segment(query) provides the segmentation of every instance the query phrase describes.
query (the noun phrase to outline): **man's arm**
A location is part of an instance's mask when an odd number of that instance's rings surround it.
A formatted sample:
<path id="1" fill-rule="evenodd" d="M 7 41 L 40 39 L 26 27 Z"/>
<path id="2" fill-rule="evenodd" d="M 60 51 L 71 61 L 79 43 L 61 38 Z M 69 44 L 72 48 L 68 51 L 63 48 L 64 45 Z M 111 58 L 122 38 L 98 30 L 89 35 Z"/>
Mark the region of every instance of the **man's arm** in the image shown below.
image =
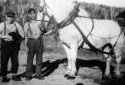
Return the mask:
<path id="1" fill-rule="evenodd" d="M 4 28 L 4 22 L 0 24 L 0 38 L 8 39 L 6 38 L 9 36 L 5 35 L 4 34 L 4 30 L 5 26 Z"/>
<path id="2" fill-rule="evenodd" d="M 0 38 L 3 38 L 4 32 L 4 23 L 0 23 Z"/>
<path id="3" fill-rule="evenodd" d="M 5 29 L 4 31 L 5 27 L 4 21 L 3 23 L 2 23 L 0 23 L 0 39 L 3 39 L 7 41 L 12 41 L 12 37 L 7 34 L 4 34 Z"/>
<path id="4" fill-rule="evenodd" d="M 24 31 L 25 41 L 24 45 L 26 48 L 27 53 L 28 51 L 27 42 L 28 40 L 28 36 L 29 38 L 28 34 L 28 30 L 29 28 L 28 23 L 25 23 L 24 27 Z"/>
<path id="5" fill-rule="evenodd" d="M 16 23 L 17 28 L 18 32 L 21 36 L 23 39 L 24 37 L 24 32 L 20 24 L 18 23 Z"/>

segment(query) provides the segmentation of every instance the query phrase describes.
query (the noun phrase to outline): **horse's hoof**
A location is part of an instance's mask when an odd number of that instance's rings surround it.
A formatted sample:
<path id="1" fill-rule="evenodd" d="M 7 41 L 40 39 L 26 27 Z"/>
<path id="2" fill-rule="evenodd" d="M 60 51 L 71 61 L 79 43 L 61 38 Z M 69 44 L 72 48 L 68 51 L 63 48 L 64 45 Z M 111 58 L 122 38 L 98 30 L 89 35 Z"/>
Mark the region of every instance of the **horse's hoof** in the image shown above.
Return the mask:
<path id="1" fill-rule="evenodd" d="M 21 81 L 21 77 L 17 76 L 12 76 L 12 80 L 17 81 Z"/>
<path id="2" fill-rule="evenodd" d="M 118 79 L 122 78 L 122 74 L 117 75 L 116 73 L 113 78 Z"/>
<path id="3" fill-rule="evenodd" d="M 106 81 L 107 80 L 112 79 L 112 76 L 110 75 L 104 75 L 102 78 L 102 80 Z"/>
<path id="4" fill-rule="evenodd" d="M 66 74 L 65 73 L 64 78 L 67 78 L 68 76 L 68 74 Z"/>
<path id="5" fill-rule="evenodd" d="M 77 78 L 74 76 L 69 76 L 68 74 L 67 79 L 70 80 Z"/>
<path id="6" fill-rule="evenodd" d="M 70 74 L 66 74 L 65 73 L 64 78 L 71 79 L 75 79 L 77 77 L 73 76 L 69 75 Z"/>

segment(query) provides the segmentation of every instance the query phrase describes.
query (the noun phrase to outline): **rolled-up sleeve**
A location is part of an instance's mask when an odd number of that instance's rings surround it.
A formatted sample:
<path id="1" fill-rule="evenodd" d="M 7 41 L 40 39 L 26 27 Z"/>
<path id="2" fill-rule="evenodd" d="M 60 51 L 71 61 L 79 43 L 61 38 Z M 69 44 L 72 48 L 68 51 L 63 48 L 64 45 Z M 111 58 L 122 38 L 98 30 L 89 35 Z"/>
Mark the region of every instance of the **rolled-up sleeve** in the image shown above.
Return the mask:
<path id="1" fill-rule="evenodd" d="M 0 38 L 1 38 L 3 34 L 4 36 L 4 23 L 0 23 Z"/>

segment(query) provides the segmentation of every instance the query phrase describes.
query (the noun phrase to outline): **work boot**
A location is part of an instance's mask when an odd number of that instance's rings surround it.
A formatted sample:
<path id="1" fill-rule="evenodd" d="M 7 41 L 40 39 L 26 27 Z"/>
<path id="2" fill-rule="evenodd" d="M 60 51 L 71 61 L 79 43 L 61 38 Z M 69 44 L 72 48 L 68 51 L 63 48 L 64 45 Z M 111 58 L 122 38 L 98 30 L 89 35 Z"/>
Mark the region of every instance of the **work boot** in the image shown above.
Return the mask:
<path id="1" fill-rule="evenodd" d="M 9 82 L 10 79 L 5 76 L 3 77 L 2 78 L 2 82 Z"/>
<path id="2" fill-rule="evenodd" d="M 33 78 L 29 76 L 29 78 L 27 75 L 26 80 L 29 81 L 32 79 Z"/>
<path id="3" fill-rule="evenodd" d="M 39 75 L 35 75 L 33 78 L 37 79 L 42 80 L 45 78 L 41 75 L 37 76 Z"/>

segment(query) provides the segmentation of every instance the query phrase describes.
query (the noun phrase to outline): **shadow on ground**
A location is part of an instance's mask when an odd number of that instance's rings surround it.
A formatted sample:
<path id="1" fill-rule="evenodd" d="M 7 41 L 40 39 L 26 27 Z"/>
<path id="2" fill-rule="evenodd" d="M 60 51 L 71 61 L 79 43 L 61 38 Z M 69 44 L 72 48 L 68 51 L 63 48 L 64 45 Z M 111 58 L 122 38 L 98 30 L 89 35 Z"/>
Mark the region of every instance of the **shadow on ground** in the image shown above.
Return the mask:
<path id="1" fill-rule="evenodd" d="M 42 63 L 42 65 L 43 69 L 42 67 L 43 72 L 41 73 L 43 73 L 44 77 L 48 76 L 54 72 L 59 66 L 61 64 L 65 65 L 64 66 L 64 68 L 67 64 L 67 60 L 65 57 L 64 59 L 60 59 L 53 61 L 49 61 L 49 60 L 45 62 Z M 99 60 L 87 60 L 77 59 L 76 66 L 77 64 L 77 70 L 81 69 L 79 68 L 82 67 L 86 67 L 91 68 L 96 66 L 97 67 L 101 70 L 102 74 L 102 77 L 104 75 L 105 67 L 106 66 L 105 62 L 103 62 Z M 102 85 L 121 85 L 125 84 L 124 79 L 125 81 L 125 76 L 124 76 L 119 79 L 111 79 L 101 82 L 97 82 L 100 83 Z M 20 81 L 21 80 L 21 76 L 22 78 L 25 74 L 25 72 L 21 74 L 15 76 L 15 80 Z M 111 66 L 111 72 L 113 73 L 114 68 L 115 67 Z M 33 67 L 33 71 L 35 74 L 35 64 Z"/>

